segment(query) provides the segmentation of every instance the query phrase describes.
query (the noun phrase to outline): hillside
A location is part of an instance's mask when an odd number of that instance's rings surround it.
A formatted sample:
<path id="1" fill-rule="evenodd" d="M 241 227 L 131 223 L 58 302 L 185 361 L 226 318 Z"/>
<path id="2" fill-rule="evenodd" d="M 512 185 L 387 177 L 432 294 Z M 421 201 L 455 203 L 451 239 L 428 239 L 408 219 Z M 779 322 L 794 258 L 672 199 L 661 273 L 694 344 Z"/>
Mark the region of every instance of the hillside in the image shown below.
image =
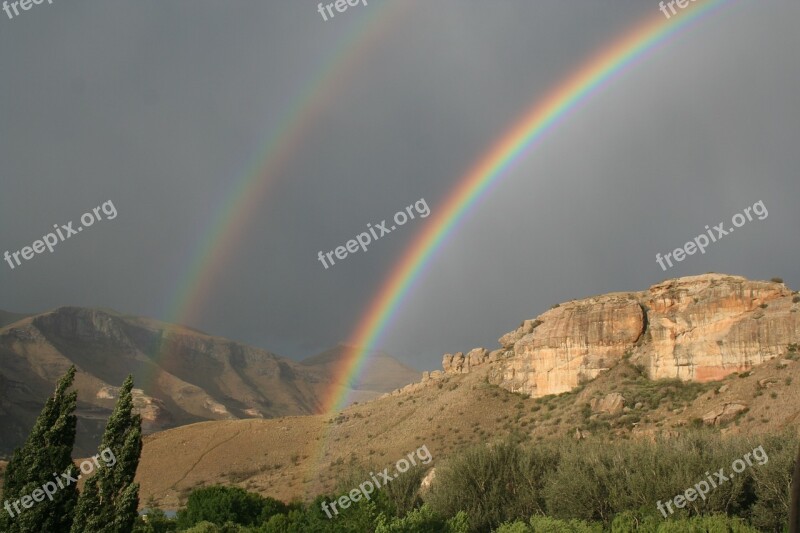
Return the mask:
<path id="1" fill-rule="evenodd" d="M 144 432 L 151 432 L 207 420 L 231 420 L 247 418 L 266 418 L 314 413 L 319 409 L 320 398 L 332 385 L 326 365 L 301 364 L 263 350 L 187 328 L 140 317 L 128 316 L 109 310 L 63 307 L 30 317 L 3 312 L 0 317 L 11 322 L 0 328 L 0 424 L 4 430 L 0 436 L 0 458 L 22 443 L 46 398 L 51 394 L 56 381 L 72 363 L 77 366 L 76 387 L 79 397 L 77 455 L 87 455 L 93 452 L 116 397 L 118 387 L 129 373 L 134 375 L 137 388 L 134 392 L 136 405 L 143 418 Z M 374 376 L 388 376 L 400 365 L 387 356 L 374 369 Z M 380 378 L 369 382 L 371 396 L 394 389 L 399 382 L 395 379 L 382 386 Z M 418 374 L 405 373 L 406 384 L 418 378 Z M 389 370 L 380 370 L 387 363 Z"/>
<path id="2" fill-rule="evenodd" d="M 794 294 L 778 282 L 753 282 L 729 276 L 712 275 L 665 282 L 677 296 L 685 290 L 691 303 L 729 302 L 727 308 L 711 303 L 708 311 L 687 313 L 679 309 L 641 329 L 632 347 L 622 342 L 619 357 L 605 350 L 603 367 L 589 376 L 577 361 L 592 359 L 595 346 L 611 345 L 600 332 L 620 333 L 614 321 L 626 315 L 617 312 L 599 313 L 585 307 L 587 301 L 578 301 L 555 308 L 538 319 L 524 322 L 520 330 L 501 336 L 501 344 L 514 347 L 491 352 L 481 348 L 466 354 L 444 355 L 444 370 L 423 374 L 423 380 L 364 404 L 351 406 L 333 417 L 304 416 L 265 420 L 211 422 L 182 427 L 147 437 L 138 476 L 144 498 L 153 496 L 167 508 L 176 508 L 194 487 L 220 482 L 231 483 L 281 499 L 308 498 L 332 489 L 353 463 L 368 461 L 376 467 L 388 466 L 409 451 L 427 444 L 435 462 L 468 446 L 513 434 L 525 440 L 539 441 L 568 435 L 577 439 L 651 438 L 658 434 L 672 436 L 691 426 L 725 434 L 759 434 L 800 427 L 800 373 L 796 329 L 789 331 L 780 324 L 794 324 Z M 701 321 L 716 325 L 709 337 L 713 345 L 740 326 L 758 334 L 724 351 L 723 373 L 692 375 L 679 363 L 671 377 L 651 376 L 654 367 L 647 362 L 663 360 L 664 354 L 648 344 L 659 329 L 689 324 L 696 328 Z M 514 391 L 516 374 L 507 370 L 526 363 L 530 378 L 540 373 L 560 376 L 548 366 L 554 359 L 575 372 L 576 385 L 557 395 Z M 672 338 L 671 346 L 689 362 L 702 361 L 709 353 L 693 351 L 707 344 L 696 334 Z M 527 347 L 538 343 L 551 353 L 554 345 L 573 351 L 576 357 L 533 357 Z M 764 319 L 768 307 L 774 308 L 768 327 L 751 328 L 750 322 Z M 748 298 L 752 316 L 742 318 L 735 309 Z M 750 283 L 765 287 L 776 296 L 765 302 L 763 293 L 749 288 Z M 736 350 L 751 350 L 760 345 L 762 350 L 749 358 L 741 358 Z M 559 331 L 552 321 L 572 332 L 573 337 L 542 333 Z M 536 335 L 531 334 L 550 319 L 551 324 Z M 718 287 L 732 292 L 726 297 Z M 591 299 L 601 302 L 614 296 Z"/>
<path id="3" fill-rule="evenodd" d="M 11 312 L 0 310 L 0 328 L 5 326 L 21 320 L 30 316 L 25 314 Z"/>
<path id="4" fill-rule="evenodd" d="M 405 365 L 382 351 L 369 352 L 363 369 L 357 381 L 349 384 L 352 390 L 349 396 L 351 401 L 363 402 L 376 398 L 384 393 L 420 380 L 421 373 Z M 317 370 L 320 374 L 334 377 L 335 370 L 341 367 L 343 359 L 347 355 L 348 347 L 343 344 L 301 361 L 303 366 Z"/>
<path id="5" fill-rule="evenodd" d="M 626 361 L 574 392 L 534 399 L 515 394 L 487 382 L 488 367 L 463 375 L 446 375 L 427 386 L 347 408 L 336 417 L 306 416 L 264 420 L 205 422 L 147 436 L 137 478 L 142 486 L 142 502 L 152 495 L 167 509 L 176 509 L 193 488 L 216 483 L 234 484 L 287 501 L 297 498 L 309 499 L 322 492 L 333 490 L 338 480 L 348 471 L 352 462 L 368 462 L 381 469 L 424 444 L 430 449 L 434 467 L 439 459 L 458 453 L 464 447 L 516 433 L 534 442 L 563 436 L 613 439 L 676 433 L 689 426 L 705 425 L 715 432 L 755 434 L 771 432 L 800 425 L 800 363 L 795 359 L 765 363 L 746 376 L 732 375 L 720 382 L 697 384 L 670 380 L 650 381 Z M 743 405 L 742 411 L 730 410 L 730 405 Z M 625 399 L 621 404 L 615 401 L 617 392 Z"/>

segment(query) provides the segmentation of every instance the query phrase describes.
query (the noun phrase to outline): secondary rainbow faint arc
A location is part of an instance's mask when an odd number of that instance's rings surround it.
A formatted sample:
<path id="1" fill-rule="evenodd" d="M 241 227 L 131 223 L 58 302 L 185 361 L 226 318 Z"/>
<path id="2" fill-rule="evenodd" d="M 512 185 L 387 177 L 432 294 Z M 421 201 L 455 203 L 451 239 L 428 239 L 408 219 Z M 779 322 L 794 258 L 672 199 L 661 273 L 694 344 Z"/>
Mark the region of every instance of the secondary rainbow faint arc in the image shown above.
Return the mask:
<path id="1" fill-rule="evenodd" d="M 372 301 L 348 341 L 349 348 L 333 380 L 334 386 L 323 404 L 323 411 L 329 413 L 341 409 L 347 401 L 350 386 L 359 376 L 370 352 L 374 349 L 403 300 L 439 246 L 486 190 L 530 147 L 554 125 L 594 91 L 652 49 L 705 15 L 734 0 L 711 0 L 694 4 L 668 19 L 660 13 L 650 18 L 587 62 L 543 99 L 537 101 L 523 117 L 495 143 L 459 181 L 457 186 L 441 205 L 432 208 L 432 218 L 408 248 Z"/>
<path id="2" fill-rule="evenodd" d="M 189 324 L 195 322 L 193 314 L 203 307 L 204 300 L 211 293 L 216 275 L 220 272 L 226 261 L 241 244 L 241 238 L 265 196 L 270 185 L 276 181 L 278 172 L 301 145 L 302 138 L 310 131 L 314 117 L 330 105 L 335 105 L 337 96 L 353 77 L 353 72 L 363 63 L 372 43 L 381 38 L 385 38 L 392 24 L 398 23 L 416 2 L 404 0 L 396 2 L 387 2 L 383 5 L 372 5 L 358 25 L 328 55 L 321 70 L 295 99 L 280 123 L 258 153 L 251 160 L 250 166 L 237 177 L 204 229 L 197 233 L 202 237 L 197 244 L 174 292 L 166 305 L 166 322 L 174 324 Z M 171 331 L 167 328 L 154 356 L 160 361 L 169 355 Z M 153 381 L 156 370 L 154 366 L 145 381 Z M 326 24 L 333 24 L 340 21 L 330 20 Z M 309 17 L 318 16 L 315 11 Z M 317 24 L 325 24 L 321 19 Z"/>

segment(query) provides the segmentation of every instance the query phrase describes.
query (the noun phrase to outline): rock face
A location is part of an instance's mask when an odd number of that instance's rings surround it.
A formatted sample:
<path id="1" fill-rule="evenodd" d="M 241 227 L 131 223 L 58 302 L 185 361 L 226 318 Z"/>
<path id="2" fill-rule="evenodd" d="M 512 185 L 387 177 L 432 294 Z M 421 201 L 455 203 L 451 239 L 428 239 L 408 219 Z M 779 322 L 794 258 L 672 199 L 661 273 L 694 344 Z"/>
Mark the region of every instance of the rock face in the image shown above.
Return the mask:
<path id="1" fill-rule="evenodd" d="M 792 302 L 792 293 L 781 283 L 749 281 L 739 277 L 708 275 L 668 281 L 654 286 L 644 294 L 644 304 L 649 310 L 649 342 L 643 354 L 651 378 L 677 377 L 684 380 L 708 381 L 720 379 L 733 372 L 744 370 L 784 353 L 788 343 L 795 342 L 799 335 L 798 305 Z"/>
<path id="2" fill-rule="evenodd" d="M 748 407 L 744 402 L 733 402 L 731 403 L 727 403 L 720 407 L 707 413 L 703 417 L 703 422 L 707 425 L 719 426 L 720 424 L 724 424 L 733 420 L 740 414 L 747 411 Z"/>
<path id="3" fill-rule="evenodd" d="M 593 412 L 603 412 L 611 414 L 617 414 L 623 411 L 625 407 L 625 399 L 621 393 L 613 392 L 600 399 L 596 398 L 591 400 L 590 405 Z"/>
<path id="4" fill-rule="evenodd" d="M 514 355 L 504 366 L 504 383 L 511 391 L 521 391 L 537 396 L 568 391 L 579 385 L 581 381 L 592 379 L 600 372 L 607 369 L 631 349 L 643 334 L 646 324 L 643 309 L 635 299 L 627 296 L 608 295 L 601 297 L 567 303 L 546 312 L 537 319 L 542 322 L 530 333 L 524 334 L 514 343 L 513 350 Z"/>
<path id="5" fill-rule="evenodd" d="M 485 364 L 496 365 L 498 370 L 490 374 L 496 383 L 512 391 L 524 392 L 536 397 L 569 391 L 619 362 L 625 355 L 643 366 L 651 379 L 674 378 L 685 380 L 708 381 L 720 379 L 731 373 L 745 370 L 785 353 L 788 345 L 800 341 L 800 299 L 781 282 L 750 281 L 741 277 L 718 274 L 708 274 L 670 280 L 657 284 L 642 292 L 609 294 L 565 303 L 551 309 L 535 319 L 525 320 L 519 328 L 502 336 L 498 341 L 504 349 L 488 352 L 483 348 L 444 357 L 443 368 L 446 373 L 466 373 L 476 366 Z"/>

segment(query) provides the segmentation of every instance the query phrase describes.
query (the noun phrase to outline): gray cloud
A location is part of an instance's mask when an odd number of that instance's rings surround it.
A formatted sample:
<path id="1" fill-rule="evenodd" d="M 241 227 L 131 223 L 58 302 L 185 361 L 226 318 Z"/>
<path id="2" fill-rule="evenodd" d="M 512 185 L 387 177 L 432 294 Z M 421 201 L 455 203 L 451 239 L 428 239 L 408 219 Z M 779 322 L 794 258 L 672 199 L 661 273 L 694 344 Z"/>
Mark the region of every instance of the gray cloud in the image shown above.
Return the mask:
<path id="1" fill-rule="evenodd" d="M 793 28 L 800 6 L 789 0 L 770 0 L 757 3 L 735 2 L 672 39 L 601 88 L 520 158 L 476 204 L 436 253 L 404 301 L 381 346 L 422 368 L 438 368 L 441 353 L 485 344 L 557 302 L 615 290 L 640 290 L 667 277 L 721 271 L 763 279 L 779 274 L 794 287 L 800 286 L 796 247 L 800 113 L 800 37 Z M 323 23 L 313 2 L 199 1 L 62 3 L 57 0 L 0 23 L 0 48 L 3 190 L 0 200 L 0 250 L 17 250 L 102 202 L 112 199 L 120 214 L 14 270 L 0 268 L 0 308 L 34 312 L 61 305 L 101 306 L 168 320 L 181 282 L 190 275 L 191 259 L 231 190 L 319 73 L 374 12 L 392 8 L 377 0 Z M 315 258 L 423 196 L 434 213 L 476 161 L 528 108 L 596 52 L 658 10 L 655 4 L 631 1 L 418 1 L 359 50 L 354 65 L 323 90 L 324 104 L 310 119 L 275 175 L 238 242 L 225 243 L 226 255 L 190 325 L 298 358 L 345 340 L 390 272 L 428 220 L 414 221 L 326 271 Z M 655 261 L 656 253 L 666 253 L 761 199 L 770 214 L 664 273 Z"/>

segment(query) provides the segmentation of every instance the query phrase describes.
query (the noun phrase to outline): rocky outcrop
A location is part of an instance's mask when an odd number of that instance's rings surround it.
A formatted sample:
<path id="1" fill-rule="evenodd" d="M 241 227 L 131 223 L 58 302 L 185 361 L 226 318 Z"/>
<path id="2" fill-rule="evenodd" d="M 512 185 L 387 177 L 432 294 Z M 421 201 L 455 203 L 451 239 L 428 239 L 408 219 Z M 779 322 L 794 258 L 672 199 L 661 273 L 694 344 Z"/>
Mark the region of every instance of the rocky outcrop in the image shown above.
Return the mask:
<path id="1" fill-rule="evenodd" d="M 506 362 L 503 369 L 503 385 L 513 391 L 521 391 L 537 396 L 565 392 L 579 385 L 582 381 L 592 379 L 611 366 L 633 347 L 643 334 L 645 323 L 644 313 L 638 302 L 630 296 L 614 294 L 563 304 L 546 312 L 537 319 L 540 325 L 517 340 L 513 347 L 513 357 Z"/>
<path id="2" fill-rule="evenodd" d="M 420 489 L 423 493 L 429 490 L 436 476 L 436 468 L 434 467 L 429 470 L 420 483 Z"/>
<path id="3" fill-rule="evenodd" d="M 164 402 L 159 399 L 146 395 L 143 389 L 133 388 L 131 391 L 135 412 L 139 414 L 142 418 L 143 424 L 158 427 L 172 422 L 169 412 L 165 407 Z M 95 397 L 100 400 L 118 400 L 120 388 L 106 385 L 101 387 L 96 394 Z"/>
<path id="4" fill-rule="evenodd" d="M 743 371 L 785 353 L 788 345 L 800 341 L 799 298 L 781 282 L 750 281 L 741 277 L 718 274 L 708 274 L 664 281 L 642 292 L 615 293 L 569 302 L 556 306 L 534 319 L 525 320 L 517 329 L 502 336 L 499 341 L 502 348 L 491 352 L 481 347 L 467 353 L 445 354 L 443 361 L 444 372 L 450 374 L 468 373 L 480 365 L 491 365 L 490 379 L 507 389 L 539 396 L 569 391 L 613 366 L 625 357 L 642 366 L 651 379 L 678 378 L 684 380 L 707 381 L 720 379 L 731 373 Z"/>
<path id="5" fill-rule="evenodd" d="M 652 379 L 676 377 L 685 380 L 708 381 L 720 379 L 733 372 L 742 371 L 785 353 L 787 344 L 795 342 L 800 335 L 800 322 L 792 292 L 781 283 L 752 281 L 739 277 L 716 275 L 705 275 L 666 281 L 656 285 L 640 297 L 648 310 L 650 325 L 647 345 L 640 353 Z"/>
<path id="6" fill-rule="evenodd" d="M 541 325 L 542 321 L 538 319 L 534 320 L 525 320 L 517 330 L 508 333 L 502 336 L 498 341 L 503 348 L 512 350 L 516 342 L 526 335 L 532 333 L 535 328 Z"/>
<path id="7" fill-rule="evenodd" d="M 707 413 L 702 417 L 704 424 L 709 425 L 718 426 L 732 421 L 742 413 L 746 412 L 748 410 L 748 406 L 743 402 L 738 401 L 725 404 Z"/>
<path id="8" fill-rule="evenodd" d="M 604 398 L 593 398 L 590 402 L 590 406 L 593 412 L 598 413 L 620 414 L 625 407 L 625 399 L 622 394 L 615 392 L 607 394 Z"/>
<path id="9" fill-rule="evenodd" d="M 491 361 L 492 362 L 498 360 L 501 356 L 502 350 L 497 350 L 490 352 L 485 348 L 474 348 L 465 355 L 462 351 L 454 354 L 444 354 L 442 364 L 445 373 L 460 374 L 469 373 L 472 368 L 479 366 Z"/>

